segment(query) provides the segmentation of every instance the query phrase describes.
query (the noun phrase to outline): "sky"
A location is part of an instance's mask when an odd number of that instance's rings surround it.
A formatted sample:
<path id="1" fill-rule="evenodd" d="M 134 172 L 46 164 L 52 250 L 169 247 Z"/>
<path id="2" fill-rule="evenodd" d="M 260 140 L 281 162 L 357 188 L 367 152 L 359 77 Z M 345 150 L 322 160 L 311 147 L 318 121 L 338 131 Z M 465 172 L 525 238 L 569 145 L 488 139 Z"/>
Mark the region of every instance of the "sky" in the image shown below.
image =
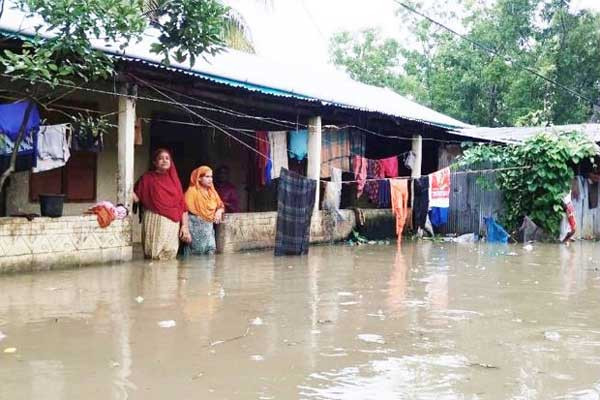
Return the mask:
<path id="1" fill-rule="evenodd" d="M 336 32 L 345 30 L 354 31 L 369 28 L 379 28 L 385 35 L 402 40 L 404 35 L 401 19 L 395 15 L 398 5 L 392 0 L 226 0 L 227 4 L 242 13 L 250 28 L 258 55 L 285 63 L 319 66 L 325 68 L 331 68 L 329 58 L 328 47 L 331 36 Z M 590 8 L 600 11 L 600 0 L 572 0 L 572 9 Z M 453 0 L 447 0 L 450 7 Z"/>

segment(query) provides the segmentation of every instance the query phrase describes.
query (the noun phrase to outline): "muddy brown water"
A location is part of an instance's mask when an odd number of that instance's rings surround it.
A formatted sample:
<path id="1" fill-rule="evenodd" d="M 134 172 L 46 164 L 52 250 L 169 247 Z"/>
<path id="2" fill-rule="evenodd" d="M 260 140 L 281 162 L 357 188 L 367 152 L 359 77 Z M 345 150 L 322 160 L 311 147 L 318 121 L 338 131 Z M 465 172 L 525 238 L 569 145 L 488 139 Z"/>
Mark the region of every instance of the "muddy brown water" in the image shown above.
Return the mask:
<path id="1" fill-rule="evenodd" d="M 266 252 L 195 258 L 184 262 L 152 263 L 137 261 L 130 264 L 0 277 L 0 399 L 399 399 L 600 399 L 600 244 L 578 242 L 568 248 L 557 245 L 535 245 L 531 252 L 518 245 L 418 243 L 404 243 L 399 251 L 395 245 L 354 247 L 340 246 L 311 247 L 309 256 L 277 258 Z M 159 322 L 173 320 L 176 326 L 160 327 Z"/>

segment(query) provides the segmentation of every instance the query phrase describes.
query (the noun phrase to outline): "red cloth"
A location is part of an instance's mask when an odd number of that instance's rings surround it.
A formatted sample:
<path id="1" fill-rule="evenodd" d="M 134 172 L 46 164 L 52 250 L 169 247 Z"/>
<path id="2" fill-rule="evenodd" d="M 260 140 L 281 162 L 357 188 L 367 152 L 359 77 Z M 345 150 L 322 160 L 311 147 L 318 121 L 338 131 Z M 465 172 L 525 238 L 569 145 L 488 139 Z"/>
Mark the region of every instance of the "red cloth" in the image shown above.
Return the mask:
<path id="1" fill-rule="evenodd" d="M 270 149 L 268 133 L 267 131 L 256 131 L 256 148 L 259 154 L 256 154 L 257 158 L 258 174 L 258 182 L 262 188 L 267 185 L 266 176 L 266 171 L 268 162 L 268 158 L 270 154 Z"/>
<path id="2" fill-rule="evenodd" d="M 396 156 L 378 160 L 379 162 L 379 167 L 383 176 L 388 177 L 394 178 L 398 177 L 398 157 Z"/>
<path id="3" fill-rule="evenodd" d="M 113 210 L 104 205 L 97 205 L 89 209 L 90 212 L 96 214 L 98 223 L 101 228 L 105 228 L 109 226 L 116 218 L 115 214 L 114 214 Z"/>
<path id="4" fill-rule="evenodd" d="M 362 156 L 354 155 L 353 160 L 353 168 L 355 175 L 355 179 L 357 182 L 357 199 L 362 195 L 366 182 L 367 176 L 367 168 L 368 160 Z"/>
<path id="5" fill-rule="evenodd" d="M 159 173 L 155 171 L 146 172 L 138 181 L 135 186 L 134 191 L 144 208 L 167 218 L 175 222 L 180 222 L 183 214 L 187 209 L 185 202 L 182 186 L 173 160 L 171 158 L 171 166 L 166 173 Z"/>
<path id="6" fill-rule="evenodd" d="M 225 205 L 225 213 L 237 213 L 240 211 L 239 206 L 239 199 L 236 187 L 232 184 L 228 182 L 224 182 L 219 184 L 215 184 L 215 187 L 221 199 Z"/>

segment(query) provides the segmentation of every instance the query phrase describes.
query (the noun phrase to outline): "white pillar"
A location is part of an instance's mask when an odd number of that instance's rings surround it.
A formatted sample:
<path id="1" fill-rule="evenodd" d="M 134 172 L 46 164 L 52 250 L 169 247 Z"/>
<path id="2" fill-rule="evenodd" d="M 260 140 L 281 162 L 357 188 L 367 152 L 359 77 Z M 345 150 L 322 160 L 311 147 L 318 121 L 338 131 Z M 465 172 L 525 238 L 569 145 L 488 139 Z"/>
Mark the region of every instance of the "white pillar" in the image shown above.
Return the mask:
<path id="1" fill-rule="evenodd" d="M 414 178 L 420 178 L 422 173 L 422 135 L 415 134 L 412 138 L 412 151 L 415 155 L 415 160 L 413 168 L 411 172 L 411 177 Z M 414 206 L 414 179 L 411 182 L 411 210 Z M 414 230 L 414 222 L 411 217 L 411 224 Z"/>
<path id="2" fill-rule="evenodd" d="M 414 167 L 411 173 L 411 177 L 416 178 L 421 177 L 422 169 L 422 135 L 413 135 L 412 140 L 412 150 L 415 155 L 415 160 Z"/>
<path id="3" fill-rule="evenodd" d="M 136 90 L 125 83 L 121 93 L 129 95 L 127 96 L 119 96 L 118 133 L 118 167 L 117 190 L 117 202 L 126 205 L 129 209 L 131 206 L 131 196 L 133 189 L 134 165 L 134 150 L 135 128 L 136 110 L 135 95 Z"/>
<path id="4" fill-rule="evenodd" d="M 320 182 L 321 160 L 322 133 L 321 130 L 321 116 L 317 116 L 309 119 L 308 126 L 308 153 L 307 176 L 308 178 L 317 180 L 317 185 L 314 211 L 313 215 L 318 215 L 320 195 Z"/>

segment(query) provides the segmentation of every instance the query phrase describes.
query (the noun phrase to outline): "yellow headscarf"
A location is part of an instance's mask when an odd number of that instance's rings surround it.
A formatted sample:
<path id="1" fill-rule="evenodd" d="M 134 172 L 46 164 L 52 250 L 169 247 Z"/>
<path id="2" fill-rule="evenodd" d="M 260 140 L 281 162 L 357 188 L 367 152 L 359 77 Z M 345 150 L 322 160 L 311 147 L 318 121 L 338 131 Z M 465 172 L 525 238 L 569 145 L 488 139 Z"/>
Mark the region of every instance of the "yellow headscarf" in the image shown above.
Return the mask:
<path id="1" fill-rule="evenodd" d="M 213 185 L 209 187 L 204 186 L 200 183 L 200 179 L 208 173 L 212 172 L 211 168 L 205 166 L 201 166 L 193 171 L 190 178 L 190 184 L 185 194 L 185 199 L 187 207 L 190 212 L 208 222 L 214 222 L 215 218 L 215 214 L 217 210 L 224 207 L 224 205 Z"/>

